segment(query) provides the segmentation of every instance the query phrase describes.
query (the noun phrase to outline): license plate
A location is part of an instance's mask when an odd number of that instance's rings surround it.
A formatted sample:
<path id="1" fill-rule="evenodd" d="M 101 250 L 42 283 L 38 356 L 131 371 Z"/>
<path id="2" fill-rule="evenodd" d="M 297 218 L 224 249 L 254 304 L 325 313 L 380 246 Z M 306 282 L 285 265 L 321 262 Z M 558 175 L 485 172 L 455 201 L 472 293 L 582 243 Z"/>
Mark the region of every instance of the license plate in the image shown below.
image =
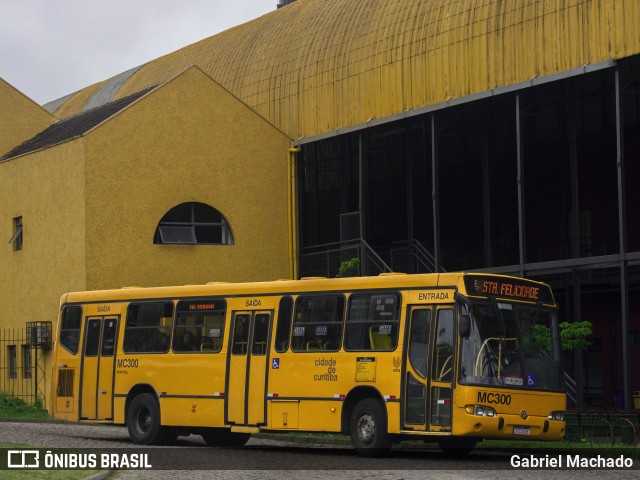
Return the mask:
<path id="1" fill-rule="evenodd" d="M 530 427 L 523 427 L 515 426 L 513 432 L 514 434 L 519 435 L 530 435 Z"/>

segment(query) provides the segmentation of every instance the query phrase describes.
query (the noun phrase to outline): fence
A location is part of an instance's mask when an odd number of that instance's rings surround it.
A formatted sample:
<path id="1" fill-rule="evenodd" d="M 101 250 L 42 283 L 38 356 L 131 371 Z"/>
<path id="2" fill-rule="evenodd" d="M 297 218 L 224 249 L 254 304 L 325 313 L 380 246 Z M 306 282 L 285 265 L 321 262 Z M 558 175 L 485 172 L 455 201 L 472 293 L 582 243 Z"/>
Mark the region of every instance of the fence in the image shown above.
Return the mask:
<path id="1" fill-rule="evenodd" d="M 51 348 L 51 322 L 31 322 L 24 328 L 8 328 L 0 329 L 0 393 L 13 397 L 19 398 L 30 404 L 39 404 L 46 409 L 44 356 L 41 350 Z"/>
<path id="2" fill-rule="evenodd" d="M 632 445 L 637 448 L 637 436 L 640 425 L 640 414 L 630 413 L 570 413 L 566 415 L 566 424 L 565 439 L 571 441 L 589 441 L 590 444 L 609 444 L 613 446 L 623 444 Z"/>

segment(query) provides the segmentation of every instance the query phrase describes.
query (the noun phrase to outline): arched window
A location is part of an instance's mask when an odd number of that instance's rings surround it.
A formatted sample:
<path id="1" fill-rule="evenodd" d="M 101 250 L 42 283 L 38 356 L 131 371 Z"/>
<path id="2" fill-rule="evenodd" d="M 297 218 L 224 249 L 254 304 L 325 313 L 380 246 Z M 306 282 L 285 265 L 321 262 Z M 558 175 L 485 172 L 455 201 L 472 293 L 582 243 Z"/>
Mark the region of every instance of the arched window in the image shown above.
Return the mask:
<path id="1" fill-rule="evenodd" d="M 189 202 L 175 206 L 164 215 L 159 223 L 154 236 L 154 244 L 183 244 L 190 245 L 201 244 L 230 245 L 234 243 L 230 227 L 220 212 L 209 205 L 197 202 Z"/>

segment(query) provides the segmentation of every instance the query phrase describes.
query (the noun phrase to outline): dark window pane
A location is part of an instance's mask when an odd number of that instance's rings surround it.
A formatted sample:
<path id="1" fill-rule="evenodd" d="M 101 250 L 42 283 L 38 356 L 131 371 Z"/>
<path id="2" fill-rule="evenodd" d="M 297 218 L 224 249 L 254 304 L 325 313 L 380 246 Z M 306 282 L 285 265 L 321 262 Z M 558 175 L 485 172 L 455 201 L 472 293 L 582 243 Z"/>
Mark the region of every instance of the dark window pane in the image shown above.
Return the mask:
<path id="1" fill-rule="evenodd" d="M 195 227 L 195 236 L 197 243 L 202 244 L 219 244 L 223 243 L 223 228 L 220 226 L 203 226 L 199 225 Z"/>
<path id="2" fill-rule="evenodd" d="M 428 355 L 428 343 L 431 319 L 431 310 L 425 309 L 420 309 L 412 311 L 411 322 L 409 356 L 412 367 L 422 378 L 426 377 L 426 367 Z"/>
<path id="3" fill-rule="evenodd" d="M 433 354 L 433 365 L 432 378 L 434 381 L 445 382 L 451 381 L 453 368 L 453 344 L 454 334 L 453 309 L 443 309 L 438 311 L 435 347 Z"/>
<path id="4" fill-rule="evenodd" d="M 130 304 L 127 313 L 127 322 L 125 327 L 124 342 L 123 348 L 126 353 L 166 353 L 169 349 L 169 342 L 173 321 L 173 304 L 169 302 L 150 302 L 150 303 Z"/>
<path id="5" fill-rule="evenodd" d="M 289 339 L 293 308 L 293 299 L 290 297 L 283 297 L 280 302 L 278 313 L 278 319 L 276 332 L 275 347 L 276 351 L 280 353 L 287 351 L 289 347 Z"/>
<path id="6" fill-rule="evenodd" d="M 32 373 L 31 352 L 31 348 L 28 344 L 26 345 L 22 345 L 23 374 L 23 378 L 28 379 L 32 378 Z"/>
<path id="7" fill-rule="evenodd" d="M 252 355 L 266 355 L 270 323 L 270 314 L 256 314 L 254 321 L 254 330 L 252 351 Z"/>
<path id="8" fill-rule="evenodd" d="M 316 350 L 336 351 L 340 349 L 343 323 L 344 298 L 333 296 L 319 296 L 315 297 L 300 297 L 296 304 L 296 314 L 292 334 L 292 351 L 312 351 Z"/>
<path id="9" fill-rule="evenodd" d="M 161 220 L 161 223 L 169 222 L 190 223 L 192 222 L 192 213 L 191 204 L 185 203 L 174 207 L 170 210 L 165 215 Z"/>
<path id="10" fill-rule="evenodd" d="M 232 347 L 232 353 L 235 355 L 246 355 L 249 335 L 250 315 L 248 314 L 237 314 L 235 317 Z"/>
<path id="11" fill-rule="evenodd" d="M 105 319 L 103 327 L 103 334 L 101 352 L 101 356 L 113 356 L 115 349 L 115 345 L 117 330 L 117 319 Z"/>
<path id="12" fill-rule="evenodd" d="M 100 334 L 101 320 L 96 319 L 94 320 L 89 320 L 87 324 L 86 340 L 85 347 L 85 356 L 97 356 L 99 346 Z"/>
<path id="13" fill-rule="evenodd" d="M 213 208 L 208 205 L 201 203 L 193 203 L 194 212 L 195 216 L 194 221 L 197 223 L 221 223 L 222 218 L 219 212 Z"/>
<path id="14" fill-rule="evenodd" d="M 69 351 L 75 355 L 78 351 L 82 311 L 81 307 L 73 306 L 64 308 L 62 316 L 62 322 L 60 334 L 60 343 Z"/>
<path id="15" fill-rule="evenodd" d="M 415 378 L 411 373 L 407 373 L 406 400 L 406 412 L 405 416 L 407 424 L 414 424 L 423 425 L 425 422 L 425 411 L 426 407 L 425 394 L 425 386 L 417 380 Z"/>
<path id="16" fill-rule="evenodd" d="M 8 351 L 9 361 L 9 377 L 13 379 L 17 377 L 17 370 L 16 349 L 16 345 L 11 345 L 7 347 Z"/>

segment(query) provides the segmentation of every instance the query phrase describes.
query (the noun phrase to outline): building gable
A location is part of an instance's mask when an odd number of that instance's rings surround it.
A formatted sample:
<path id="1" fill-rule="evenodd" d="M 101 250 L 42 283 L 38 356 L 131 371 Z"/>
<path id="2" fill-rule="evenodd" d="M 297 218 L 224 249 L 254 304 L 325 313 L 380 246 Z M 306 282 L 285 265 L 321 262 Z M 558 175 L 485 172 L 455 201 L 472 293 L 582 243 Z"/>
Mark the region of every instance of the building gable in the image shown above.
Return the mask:
<path id="1" fill-rule="evenodd" d="M 42 130 L 55 121 L 55 117 L 50 114 L 45 110 L 22 93 L 1 78 L 0 79 L 0 157 L 9 150 Z"/>

